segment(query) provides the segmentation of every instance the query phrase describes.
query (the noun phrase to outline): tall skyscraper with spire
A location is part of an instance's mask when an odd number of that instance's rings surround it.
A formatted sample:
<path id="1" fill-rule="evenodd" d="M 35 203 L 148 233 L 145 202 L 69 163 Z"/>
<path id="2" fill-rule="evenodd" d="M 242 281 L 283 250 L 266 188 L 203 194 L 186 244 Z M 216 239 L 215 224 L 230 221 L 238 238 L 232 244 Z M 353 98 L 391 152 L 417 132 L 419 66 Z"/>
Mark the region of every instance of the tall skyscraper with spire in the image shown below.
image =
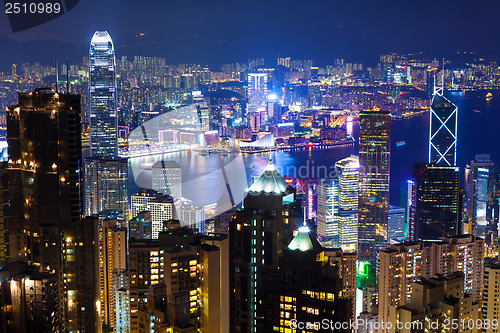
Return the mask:
<path id="1" fill-rule="evenodd" d="M 300 200 L 296 200 L 294 188 L 288 185 L 270 161 L 262 175 L 249 187 L 244 202 L 244 208 L 236 212 L 236 217 L 230 222 L 229 233 L 229 248 L 230 332 L 239 333 L 266 332 L 291 332 L 295 330 L 292 318 L 299 322 L 310 322 L 319 317 L 336 322 L 347 322 L 352 312 L 352 300 L 344 296 L 342 289 L 342 280 L 338 275 L 338 271 L 332 266 L 324 248 L 316 241 L 316 234 L 308 228 L 302 220 Z"/>
<path id="2" fill-rule="evenodd" d="M 375 264 L 377 251 L 388 245 L 387 233 L 388 223 L 389 181 L 391 114 L 386 111 L 368 111 L 360 113 L 359 165 L 360 169 L 360 185 L 358 209 L 359 218 L 358 223 L 358 260 L 365 260 Z"/>
<path id="3" fill-rule="evenodd" d="M 457 122 L 458 108 L 444 96 L 444 77 L 439 88 L 435 83 L 430 109 L 429 142 L 429 154 L 428 163 L 416 163 L 413 169 L 413 179 L 415 187 L 414 205 L 415 209 L 414 220 L 415 239 L 425 241 L 432 241 L 437 240 L 444 236 L 451 236 L 460 234 L 462 229 L 462 196 L 459 184 L 459 169 L 456 165 L 457 131 Z"/>
<path id="4" fill-rule="evenodd" d="M 118 157 L 118 145 L 117 126 L 118 122 L 117 109 L 116 63 L 113 43 L 108 31 L 96 31 L 90 43 L 89 58 L 89 117 L 88 122 L 90 126 L 90 158 L 85 159 L 85 215 L 97 214 L 104 210 L 115 210 L 124 220 L 128 220 L 128 161 Z"/>
<path id="5" fill-rule="evenodd" d="M 118 154 L 117 131 L 118 118 L 117 113 L 117 104 L 116 67 L 114 46 L 111 37 L 107 31 L 96 31 L 91 41 L 89 53 L 89 105 L 90 109 L 89 116 L 91 157 L 115 158 Z"/>
<path id="6" fill-rule="evenodd" d="M 443 95 L 443 87 L 434 87 L 434 92 L 431 103 L 430 110 L 429 152 L 429 163 L 444 166 L 456 166 L 457 137 L 457 132 L 458 108 Z"/>
<path id="7" fill-rule="evenodd" d="M 300 202 L 295 200 L 295 190 L 285 182 L 283 178 L 276 170 L 271 160 L 264 172 L 250 187 L 244 200 L 244 209 L 238 211 L 235 219 L 231 221 L 229 230 L 230 246 L 230 290 L 235 290 L 230 294 L 231 327 L 230 331 L 245 333 L 270 331 L 279 300 L 274 299 L 275 293 L 270 291 L 279 283 L 278 267 L 283 251 L 293 238 L 293 232 L 300 224 Z"/>

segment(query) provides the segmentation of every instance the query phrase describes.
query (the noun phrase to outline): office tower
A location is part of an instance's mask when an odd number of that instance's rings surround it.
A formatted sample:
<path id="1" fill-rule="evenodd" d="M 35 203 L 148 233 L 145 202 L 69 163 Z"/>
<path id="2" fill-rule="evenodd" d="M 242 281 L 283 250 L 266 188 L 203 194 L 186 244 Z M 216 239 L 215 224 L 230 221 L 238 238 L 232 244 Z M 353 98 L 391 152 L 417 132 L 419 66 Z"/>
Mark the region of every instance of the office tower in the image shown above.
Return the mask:
<path id="1" fill-rule="evenodd" d="M 444 166 L 456 166 L 457 135 L 458 108 L 446 98 L 443 95 L 443 89 L 435 86 L 430 108 L 430 121 L 429 144 L 429 158 L 428 163 Z"/>
<path id="2" fill-rule="evenodd" d="M 80 97 L 76 95 L 59 94 L 49 89 L 37 89 L 33 92 L 19 94 L 19 104 L 9 108 L 7 115 L 8 124 L 7 131 L 10 158 L 8 163 L 9 183 L 10 216 L 8 220 L 10 260 L 19 260 L 37 264 L 42 272 L 46 271 L 56 275 L 57 283 L 57 292 L 54 297 L 58 301 L 57 324 L 60 331 L 77 331 L 100 332 L 101 326 L 96 305 L 99 299 L 98 273 L 97 219 L 91 218 L 81 219 L 83 211 L 80 186 L 82 161 L 80 117 Z M 78 279 L 62 277 L 78 276 Z"/>
<path id="3" fill-rule="evenodd" d="M 99 249 L 100 263 L 99 267 L 100 275 L 100 299 L 102 323 L 113 329 L 117 314 L 114 310 L 113 303 L 114 303 L 113 272 L 117 269 L 122 270 L 126 270 L 126 261 L 127 247 L 126 249 L 127 235 L 126 230 L 118 227 L 116 220 L 104 220 L 99 227 Z"/>
<path id="4" fill-rule="evenodd" d="M 390 306 L 390 315 L 387 323 L 391 323 L 390 333 L 397 332 L 401 333 L 420 332 L 441 332 L 445 331 L 456 332 L 465 332 L 470 333 L 477 332 L 477 327 L 481 326 L 477 320 L 480 319 L 479 304 L 473 301 L 471 296 L 464 291 L 464 281 L 462 272 L 457 272 L 448 276 L 437 276 L 412 283 L 412 289 L 413 291 L 410 302 L 403 306 Z M 451 327 L 451 323 L 457 323 L 458 325 Z"/>
<path id="5" fill-rule="evenodd" d="M 278 264 L 284 250 L 293 238 L 293 230 L 301 223 L 300 202 L 295 201 L 295 194 L 293 188 L 289 186 L 276 170 L 271 160 L 263 173 L 250 187 L 244 200 L 244 209 L 238 211 L 235 219 L 230 224 L 229 230 L 230 250 L 230 290 L 235 290 L 230 296 L 230 332 L 265 332 L 270 331 L 279 312 L 274 306 L 280 302 L 274 290 L 279 284 Z"/>
<path id="6" fill-rule="evenodd" d="M 412 283 L 422 277 L 426 277 L 430 276 L 430 268 L 428 264 L 431 248 L 417 242 L 392 245 L 379 253 L 380 262 L 378 278 L 379 302 L 379 323 L 387 322 L 389 318 L 389 305 L 401 306 L 407 303 L 411 299 L 412 293 Z"/>
<path id="7" fill-rule="evenodd" d="M 476 155 L 475 160 L 470 162 L 466 167 L 465 174 L 466 216 L 466 222 L 468 226 L 468 232 L 486 240 L 487 244 L 491 244 L 497 241 L 498 235 L 498 222 L 500 190 L 499 174 L 494 164 L 490 159 L 490 155 Z"/>
<path id="8" fill-rule="evenodd" d="M 92 215 L 97 214 L 105 210 L 117 210 L 121 220 L 128 220 L 128 163 L 127 159 L 115 158 L 117 159 L 86 158 L 84 162 L 85 166 L 85 215 Z"/>
<path id="9" fill-rule="evenodd" d="M 340 229 L 339 246 L 345 251 L 356 251 L 358 243 L 358 208 L 359 186 L 359 158 L 356 156 L 351 156 L 335 163 L 335 168 L 338 179 L 339 189 L 339 223 Z"/>
<path id="10" fill-rule="evenodd" d="M 405 237 L 405 216 L 406 214 L 405 209 L 400 207 L 389 205 L 388 222 L 388 237 L 389 241 L 395 239 L 401 239 Z"/>
<path id="11" fill-rule="evenodd" d="M 116 68 L 114 48 L 112 40 L 107 31 L 96 31 L 90 43 L 89 56 L 89 103 L 90 157 L 85 160 L 85 211 L 86 215 L 98 214 L 102 210 L 114 209 L 122 212 L 124 221 L 128 221 L 128 160 L 118 158 L 118 135 L 117 130 L 118 122 L 117 107 Z"/>
<path id="12" fill-rule="evenodd" d="M 191 230 L 184 228 L 175 228 L 161 233 L 158 240 L 130 242 L 130 280 L 129 284 L 130 290 L 131 328 L 130 332 L 168 331 L 179 332 L 227 332 L 229 323 L 228 308 L 229 287 L 228 282 L 228 239 L 224 237 L 208 237 L 194 234 Z"/>
<path id="13" fill-rule="evenodd" d="M 107 31 L 96 31 L 93 36 L 90 44 L 89 55 L 89 111 L 90 139 L 91 144 L 90 148 L 92 157 L 114 158 L 118 155 L 117 132 L 117 100 L 115 51 L 112 40 Z"/>
<path id="14" fill-rule="evenodd" d="M 388 243 L 387 234 L 388 212 L 389 178 L 390 156 L 390 140 L 391 116 L 389 112 L 383 111 L 369 111 L 360 113 L 360 129 L 359 150 L 360 180 L 358 234 L 358 260 L 366 260 L 375 265 L 377 250 L 385 247 Z"/>
<path id="15" fill-rule="evenodd" d="M 319 180 L 318 185 L 317 220 L 317 233 L 320 238 L 324 246 L 335 247 L 339 247 L 340 230 L 339 225 L 339 180 L 334 178 L 335 179 L 323 179 Z"/>
<path id="16" fill-rule="evenodd" d="M 416 213 L 415 209 L 416 201 L 416 183 L 412 180 L 407 180 L 407 191 L 406 189 L 407 196 L 405 200 L 406 214 L 406 222 L 407 220 L 406 229 L 406 236 L 409 241 L 416 241 L 416 234 L 415 223 Z"/>
<path id="17" fill-rule="evenodd" d="M 500 264 L 493 264 L 489 265 L 486 265 L 484 273 L 484 288 L 482 300 L 482 317 L 483 323 L 490 323 L 488 328 L 484 327 L 482 332 L 489 333 L 496 333 L 500 332 L 500 325 L 498 325 L 498 319 L 500 315 Z M 497 325 L 493 325 L 493 320 L 496 320 Z"/>
<path id="18" fill-rule="evenodd" d="M 266 109 L 267 97 L 268 94 L 267 89 L 267 85 L 268 77 L 266 73 L 248 73 L 248 82 L 247 91 L 248 101 L 247 112 L 248 114 L 261 111 Z"/>
<path id="19" fill-rule="evenodd" d="M 460 233 L 461 213 L 459 179 L 459 169 L 456 167 L 431 165 L 424 163 L 416 163 L 413 169 L 413 180 L 416 186 L 415 201 L 415 239 L 425 241 L 438 241 L 444 236 L 456 235 Z"/>
<path id="20" fill-rule="evenodd" d="M 331 247 L 340 247 L 344 250 L 354 251 L 357 249 L 358 229 L 358 206 L 359 184 L 359 160 L 355 155 L 335 162 L 336 179 L 320 180 L 318 187 L 318 194 L 317 223 L 318 227 L 317 234 L 325 239 L 323 243 Z"/>
<path id="21" fill-rule="evenodd" d="M 182 183 L 181 168 L 179 164 L 175 161 L 158 161 L 153 165 L 152 170 L 152 189 L 161 193 L 165 194 L 170 195 L 177 200 L 181 199 L 182 195 Z"/>
<path id="22" fill-rule="evenodd" d="M 305 330 L 324 332 L 330 332 L 333 330 L 314 323 L 312 327 L 297 327 L 296 323 L 310 323 L 319 322 L 318 317 L 331 322 L 349 322 L 353 314 L 352 299 L 344 296 L 342 280 L 338 275 L 338 267 L 330 265 L 330 261 L 323 248 L 318 242 L 307 226 L 299 227 L 296 235 L 287 247 L 283 251 L 279 269 L 280 282 L 274 288 L 278 304 L 274 305 L 276 314 L 273 320 L 273 327 L 264 331 L 269 332 L 275 331 L 288 332 Z M 334 330 L 341 332 L 351 332 L 346 326 L 345 330 Z"/>

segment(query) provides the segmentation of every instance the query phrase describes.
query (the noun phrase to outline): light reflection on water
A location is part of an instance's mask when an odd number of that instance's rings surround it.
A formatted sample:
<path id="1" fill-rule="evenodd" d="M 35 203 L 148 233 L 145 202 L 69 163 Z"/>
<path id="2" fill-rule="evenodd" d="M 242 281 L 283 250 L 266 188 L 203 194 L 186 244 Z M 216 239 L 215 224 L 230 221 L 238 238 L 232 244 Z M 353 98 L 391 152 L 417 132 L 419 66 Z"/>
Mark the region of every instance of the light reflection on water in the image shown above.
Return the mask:
<path id="1" fill-rule="evenodd" d="M 193 201 L 193 205 L 208 205 L 216 202 L 226 188 L 226 184 L 223 171 L 225 171 L 235 203 L 237 204 L 242 201 L 245 190 L 251 183 L 253 178 L 260 175 L 269 161 L 269 153 L 249 154 L 231 154 L 225 157 L 218 154 L 212 154 L 202 157 L 199 152 L 188 151 L 129 158 L 129 195 L 135 193 L 141 188 L 152 188 L 152 174 L 151 167 L 156 161 L 167 160 L 174 160 L 182 167 L 183 197 Z M 276 170 L 284 176 L 295 178 L 316 178 L 318 169 L 323 165 L 332 168 L 335 161 L 357 153 L 357 144 L 336 147 L 327 149 L 313 148 L 304 148 L 288 151 L 278 151 L 271 154 Z M 357 136 L 357 127 L 353 132 Z"/>

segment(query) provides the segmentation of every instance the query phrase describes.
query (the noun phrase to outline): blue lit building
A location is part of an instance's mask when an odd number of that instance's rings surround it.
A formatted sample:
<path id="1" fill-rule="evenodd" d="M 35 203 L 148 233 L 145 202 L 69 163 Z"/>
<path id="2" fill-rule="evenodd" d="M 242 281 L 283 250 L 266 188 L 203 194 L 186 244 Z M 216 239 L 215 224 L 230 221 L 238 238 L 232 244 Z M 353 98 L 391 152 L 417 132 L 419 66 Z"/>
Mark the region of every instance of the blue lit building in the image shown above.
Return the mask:
<path id="1" fill-rule="evenodd" d="M 89 114 L 90 136 L 90 158 L 85 159 L 85 215 L 97 214 L 104 210 L 120 210 L 124 220 L 128 220 L 128 161 L 118 157 L 118 135 L 117 130 L 118 122 L 117 107 L 116 66 L 113 42 L 107 31 L 96 31 L 91 41 L 89 53 Z"/>
<path id="2" fill-rule="evenodd" d="M 470 162 L 466 167 L 465 174 L 466 188 L 465 186 L 466 204 L 466 220 L 468 232 L 484 239 L 487 244 L 492 244 L 498 237 L 498 222 L 500 189 L 499 174 L 495 164 L 490 159 L 490 155 L 476 155 L 475 160 Z"/>
<path id="3" fill-rule="evenodd" d="M 89 111 L 90 141 L 91 157 L 97 157 L 112 158 L 118 155 L 117 132 L 118 118 L 117 114 L 116 77 L 116 68 L 114 46 L 111 38 L 107 31 L 96 31 L 91 41 L 89 53 Z"/>
<path id="4" fill-rule="evenodd" d="M 438 165 L 449 166 L 456 166 L 457 132 L 458 108 L 446 98 L 443 95 L 443 88 L 435 88 L 430 108 L 430 121 L 429 144 L 429 163 Z"/>

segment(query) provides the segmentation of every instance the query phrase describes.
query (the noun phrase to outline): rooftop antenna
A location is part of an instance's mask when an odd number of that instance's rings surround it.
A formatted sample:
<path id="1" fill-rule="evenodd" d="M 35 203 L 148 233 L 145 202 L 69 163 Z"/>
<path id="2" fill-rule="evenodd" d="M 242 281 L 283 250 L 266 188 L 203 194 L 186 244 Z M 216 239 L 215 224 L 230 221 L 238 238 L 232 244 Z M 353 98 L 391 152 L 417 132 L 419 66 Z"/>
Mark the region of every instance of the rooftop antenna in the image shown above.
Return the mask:
<path id="1" fill-rule="evenodd" d="M 58 93 L 58 87 L 59 75 L 58 66 L 58 62 L 57 57 L 55 62 L 56 72 L 56 93 Z"/>
<path id="2" fill-rule="evenodd" d="M 441 88 L 443 91 L 444 94 L 444 78 L 445 62 L 445 58 L 443 58 L 442 67 L 442 86 Z"/>
<path id="3" fill-rule="evenodd" d="M 70 90 L 69 75 L 69 60 L 67 57 L 66 70 L 67 77 L 67 81 L 66 85 L 67 83 L 66 92 L 68 94 L 70 94 Z"/>

